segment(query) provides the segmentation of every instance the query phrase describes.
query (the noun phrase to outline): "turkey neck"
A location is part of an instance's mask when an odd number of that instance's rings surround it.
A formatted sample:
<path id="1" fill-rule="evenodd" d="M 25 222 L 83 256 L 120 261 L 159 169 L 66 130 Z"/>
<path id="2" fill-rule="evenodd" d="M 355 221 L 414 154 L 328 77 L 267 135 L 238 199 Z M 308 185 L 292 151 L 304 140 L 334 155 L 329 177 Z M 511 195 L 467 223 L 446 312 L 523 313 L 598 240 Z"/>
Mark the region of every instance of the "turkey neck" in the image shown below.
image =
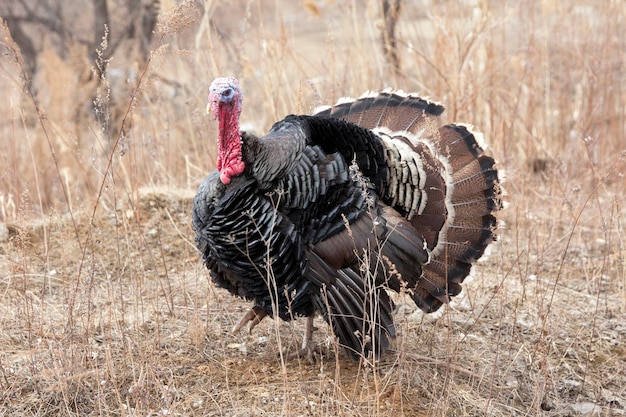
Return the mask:
<path id="1" fill-rule="evenodd" d="M 242 150 L 241 135 L 239 131 L 239 115 L 235 108 L 232 103 L 220 103 L 219 108 L 219 118 L 218 127 L 219 131 L 218 144 L 218 152 L 217 167 L 220 172 L 220 178 L 223 184 L 229 184 L 233 176 L 239 175 L 244 171 L 245 165 L 242 156 Z"/>

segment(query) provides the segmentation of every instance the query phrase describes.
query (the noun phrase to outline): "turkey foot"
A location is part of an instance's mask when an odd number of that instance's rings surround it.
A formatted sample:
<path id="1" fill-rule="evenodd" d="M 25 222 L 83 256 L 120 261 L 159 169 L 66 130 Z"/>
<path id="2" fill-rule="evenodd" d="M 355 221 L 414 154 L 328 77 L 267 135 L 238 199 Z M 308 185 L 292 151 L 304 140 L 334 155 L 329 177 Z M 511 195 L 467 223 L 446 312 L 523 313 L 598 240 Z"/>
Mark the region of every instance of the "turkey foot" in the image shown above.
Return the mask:
<path id="1" fill-rule="evenodd" d="M 237 325 L 232 328 L 232 333 L 237 333 L 248 323 L 250 323 L 248 331 L 251 333 L 254 327 L 260 323 L 268 314 L 258 306 L 254 306 L 245 313 L 240 320 Z"/>
<path id="2" fill-rule="evenodd" d="M 308 360 L 311 365 L 315 364 L 315 353 L 321 354 L 321 350 L 314 346 L 312 338 L 314 330 L 316 330 L 313 324 L 314 318 L 315 317 L 311 316 L 306 318 L 305 333 L 303 341 L 302 346 L 298 351 L 292 352 L 287 355 L 287 360 L 291 360 L 299 358 L 304 357 Z"/>

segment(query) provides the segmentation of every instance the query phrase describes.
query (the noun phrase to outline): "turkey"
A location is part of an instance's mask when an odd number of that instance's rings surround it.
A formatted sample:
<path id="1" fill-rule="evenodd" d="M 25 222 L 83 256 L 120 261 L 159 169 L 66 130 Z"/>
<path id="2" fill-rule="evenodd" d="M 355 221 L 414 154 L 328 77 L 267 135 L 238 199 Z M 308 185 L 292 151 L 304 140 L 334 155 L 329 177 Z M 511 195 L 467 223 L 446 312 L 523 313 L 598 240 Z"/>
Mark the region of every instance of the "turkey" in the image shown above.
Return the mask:
<path id="1" fill-rule="evenodd" d="M 352 99 L 342 99 L 334 106 L 317 109 L 313 115 L 290 115 L 273 125 L 268 134 L 260 138 L 239 130 L 239 119 L 242 108 L 242 91 L 236 78 L 216 78 L 210 86 L 208 109 L 218 123 L 217 169 L 200 184 L 193 206 L 193 225 L 199 250 L 213 282 L 234 295 L 252 301 L 253 305 L 233 330 L 237 331 L 248 323 L 251 329 L 266 316 L 290 320 L 306 316 L 306 329 L 301 353 L 313 358 L 313 316 L 321 315 L 351 357 L 377 358 L 389 348 L 395 334 L 392 302 L 388 290 L 408 293 L 422 311 L 433 312 L 461 291 L 461 283 L 495 237 L 496 221 L 494 213 L 502 207 L 502 193 L 495 160 L 484 154 L 480 136 L 462 124 L 437 125 L 444 106 L 401 91 L 386 90 Z"/>

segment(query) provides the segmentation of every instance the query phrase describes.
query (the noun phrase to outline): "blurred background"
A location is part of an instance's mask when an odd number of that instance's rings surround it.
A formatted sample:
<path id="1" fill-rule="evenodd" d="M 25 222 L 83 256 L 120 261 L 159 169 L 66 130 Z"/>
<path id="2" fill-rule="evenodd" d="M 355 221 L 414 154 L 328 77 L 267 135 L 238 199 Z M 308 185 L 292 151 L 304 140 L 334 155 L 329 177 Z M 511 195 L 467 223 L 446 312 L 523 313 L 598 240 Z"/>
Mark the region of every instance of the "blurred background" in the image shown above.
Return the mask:
<path id="1" fill-rule="evenodd" d="M 626 94 L 624 1 L 508 1 L 350 0 L 256 1 L 90 0 L 20 0 L 0 4 L 0 13 L 5 23 L 1 44 L 0 87 L 4 98 L 0 103 L 0 202 L 3 217 L 12 217 L 26 191 L 35 214 L 62 212 L 93 203 L 104 183 L 103 201 L 112 204 L 112 192 L 131 199 L 139 186 L 157 184 L 194 189 L 214 164 L 214 125 L 204 113 L 208 85 L 216 76 L 235 75 L 241 80 L 245 93 L 243 120 L 245 129 L 261 133 L 289 112 L 309 112 L 317 105 L 334 103 L 340 96 L 356 96 L 366 91 L 389 87 L 420 93 L 446 105 L 445 121 L 467 122 L 482 130 L 493 151 L 508 171 L 513 191 L 531 177 L 575 178 L 583 186 L 601 180 L 622 182 L 616 166 L 624 149 Z"/>

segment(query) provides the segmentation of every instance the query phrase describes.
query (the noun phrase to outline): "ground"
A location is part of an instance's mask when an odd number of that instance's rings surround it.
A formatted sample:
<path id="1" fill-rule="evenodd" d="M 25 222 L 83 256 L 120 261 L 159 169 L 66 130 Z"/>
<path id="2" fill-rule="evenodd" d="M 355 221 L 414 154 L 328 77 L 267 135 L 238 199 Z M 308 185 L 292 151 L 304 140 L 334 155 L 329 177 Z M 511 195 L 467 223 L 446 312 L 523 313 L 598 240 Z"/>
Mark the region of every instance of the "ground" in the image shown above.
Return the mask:
<path id="1" fill-rule="evenodd" d="M 438 314 L 427 316 L 399 296 L 397 316 L 400 332 L 394 348 L 377 363 L 355 363 L 337 347 L 324 322 L 318 321 L 315 339 L 323 351 L 314 365 L 304 360 L 282 360 L 278 351 L 294 349 L 303 333 L 304 322 L 280 323 L 267 319 L 251 333 L 232 334 L 230 330 L 248 305 L 213 287 L 194 249 L 190 218 L 192 192 L 169 189 L 141 189 L 139 204 L 99 215 L 51 216 L 45 223 L 8 225 L 8 238 L 2 244 L 2 264 L 7 274 L 2 284 L 1 321 L 3 407 L 6 414 L 27 415 L 73 414 L 254 416 L 279 415 L 571 415 L 600 409 L 603 415 L 625 414 L 626 353 L 622 345 L 626 332 L 622 301 L 597 283 L 591 292 L 587 282 L 567 274 L 558 257 L 531 260 L 517 244 L 510 228 L 504 228 L 489 257 L 477 265 L 462 294 Z M 569 247 L 580 258 L 602 257 L 602 253 L 586 253 L 583 248 Z M 533 262 L 541 262 L 536 274 L 515 273 Z"/>

